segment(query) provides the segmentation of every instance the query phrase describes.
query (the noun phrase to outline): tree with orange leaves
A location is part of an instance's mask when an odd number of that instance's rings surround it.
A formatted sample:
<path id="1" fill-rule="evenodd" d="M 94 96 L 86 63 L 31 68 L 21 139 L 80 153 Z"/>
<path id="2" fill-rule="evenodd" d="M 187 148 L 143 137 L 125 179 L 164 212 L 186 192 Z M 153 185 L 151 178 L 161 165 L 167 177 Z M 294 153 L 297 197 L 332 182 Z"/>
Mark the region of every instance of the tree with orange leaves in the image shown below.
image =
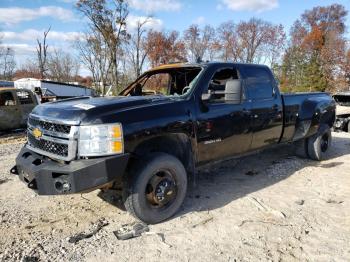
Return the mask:
<path id="1" fill-rule="evenodd" d="M 183 41 L 179 39 L 179 35 L 178 31 L 164 32 L 151 31 L 149 31 L 145 41 L 147 52 L 148 59 L 152 67 L 154 67 L 163 64 L 180 61 L 186 61 L 186 54 L 185 45 Z"/>
<path id="2" fill-rule="evenodd" d="M 344 35 L 346 29 L 345 24 L 347 13 L 344 6 L 337 4 L 324 7 L 316 7 L 311 10 L 305 11 L 301 18 L 296 21 L 291 31 L 291 44 L 284 57 L 282 84 L 287 89 L 293 86 L 299 90 L 304 90 L 333 91 L 345 88 L 343 65 L 345 54 L 345 49 L 346 43 Z"/>

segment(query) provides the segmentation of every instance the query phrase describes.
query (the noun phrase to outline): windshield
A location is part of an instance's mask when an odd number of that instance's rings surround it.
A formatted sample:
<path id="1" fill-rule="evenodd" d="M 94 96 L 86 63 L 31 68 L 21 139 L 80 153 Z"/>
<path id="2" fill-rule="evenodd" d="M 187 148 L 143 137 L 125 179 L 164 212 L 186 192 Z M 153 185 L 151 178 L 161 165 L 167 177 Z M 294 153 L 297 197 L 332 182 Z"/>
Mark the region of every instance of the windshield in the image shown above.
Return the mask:
<path id="1" fill-rule="evenodd" d="M 180 67 L 178 68 L 171 68 L 153 71 L 146 73 L 139 78 L 132 84 L 127 88 L 120 93 L 120 95 L 125 96 L 146 96 L 150 95 L 171 96 L 179 96 L 186 95 L 195 85 L 199 77 L 202 67 Z"/>

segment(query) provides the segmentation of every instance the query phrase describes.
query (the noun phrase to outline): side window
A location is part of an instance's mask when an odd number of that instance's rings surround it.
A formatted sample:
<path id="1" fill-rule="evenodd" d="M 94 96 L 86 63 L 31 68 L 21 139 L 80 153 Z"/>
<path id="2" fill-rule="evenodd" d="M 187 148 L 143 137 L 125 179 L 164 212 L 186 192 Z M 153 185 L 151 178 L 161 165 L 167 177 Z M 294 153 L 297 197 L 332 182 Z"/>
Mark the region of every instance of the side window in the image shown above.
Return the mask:
<path id="1" fill-rule="evenodd" d="M 17 91 L 17 96 L 20 103 L 21 104 L 33 104 L 33 101 L 31 96 L 29 92 L 25 91 Z"/>
<path id="2" fill-rule="evenodd" d="M 16 104 L 13 94 L 10 92 L 0 92 L 0 106 L 12 106 L 16 105 Z"/>
<path id="3" fill-rule="evenodd" d="M 143 86 L 142 91 L 143 95 L 153 95 L 158 94 L 169 95 L 169 87 L 171 79 L 171 78 L 170 74 L 166 73 L 156 73 L 158 74 L 151 75 L 146 81 Z"/>
<path id="4" fill-rule="evenodd" d="M 224 68 L 226 69 L 221 69 L 216 72 L 213 76 L 209 83 L 208 90 L 208 92 L 216 92 L 213 96 L 213 101 L 216 102 L 223 102 L 225 97 L 224 91 L 225 93 L 226 82 L 230 80 L 239 79 L 237 70 L 236 69 L 228 68 Z"/>
<path id="5" fill-rule="evenodd" d="M 248 90 L 250 97 L 254 100 L 258 100 L 272 98 L 273 96 L 273 86 L 271 77 L 269 73 L 266 69 L 252 66 L 253 67 L 248 67 L 245 69 L 246 79 L 246 86 Z"/>

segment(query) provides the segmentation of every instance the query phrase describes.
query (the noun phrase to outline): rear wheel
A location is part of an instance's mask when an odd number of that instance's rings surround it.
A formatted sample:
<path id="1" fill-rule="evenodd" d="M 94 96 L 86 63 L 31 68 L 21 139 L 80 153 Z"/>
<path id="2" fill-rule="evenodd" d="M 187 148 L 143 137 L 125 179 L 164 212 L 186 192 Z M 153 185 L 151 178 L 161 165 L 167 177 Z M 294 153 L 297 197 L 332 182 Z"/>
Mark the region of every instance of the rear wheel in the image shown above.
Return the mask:
<path id="1" fill-rule="evenodd" d="M 184 200 L 187 189 L 187 175 L 184 167 L 178 159 L 171 155 L 163 153 L 153 153 L 140 161 L 132 168 L 125 187 L 124 194 L 124 204 L 127 210 L 134 216 L 146 223 L 153 224 L 158 223 L 169 218 L 177 212 Z"/>
<path id="2" fill-rule="evenodd" d="M 327 156 L 329 149 L 331 145 L 332 137 L 331 131 L 328 127 L 324 132 L 316 134 L 308 139 L 308 154 L 311 159 L 321 161 L 319 160 L 324 160 Z"/>

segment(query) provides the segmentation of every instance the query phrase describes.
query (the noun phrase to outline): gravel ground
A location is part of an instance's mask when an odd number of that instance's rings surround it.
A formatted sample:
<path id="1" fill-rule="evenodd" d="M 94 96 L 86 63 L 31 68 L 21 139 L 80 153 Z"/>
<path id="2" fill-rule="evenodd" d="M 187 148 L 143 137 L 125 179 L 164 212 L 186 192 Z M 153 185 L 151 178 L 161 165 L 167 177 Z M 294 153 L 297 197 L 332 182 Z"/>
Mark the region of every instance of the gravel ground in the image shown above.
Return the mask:
<path id="1" fill-rule="evenodd" d="M 118 240 L 112 232 L 135 220 L 122 210 L 118 209 L 113 201 L 104 201 L 98 191 L 81 195 L 59 196 L 38 196 L 8 172 L 14 164 L 14 160 L 24 140 L 23 133 L 0 138 L 0 261 L 161 261 L 349 261 L 350 253 L 350 133 L 335 133 L 329 160 L 321 162 L 316 162 L 295 157 L 289 147 L 283 146 L 238 160 L 232 160 L 201 169 L 198 176 L 197 187 L 190 189 L 186 200 L 180 212 L 169 221 L 156 225 L 150 226 L 150 231 L 140 237 L 124 241 Z M 71 244 L 72 237 L 83 236 L 79 233 L 84 233 L 86 238 Z"/>

